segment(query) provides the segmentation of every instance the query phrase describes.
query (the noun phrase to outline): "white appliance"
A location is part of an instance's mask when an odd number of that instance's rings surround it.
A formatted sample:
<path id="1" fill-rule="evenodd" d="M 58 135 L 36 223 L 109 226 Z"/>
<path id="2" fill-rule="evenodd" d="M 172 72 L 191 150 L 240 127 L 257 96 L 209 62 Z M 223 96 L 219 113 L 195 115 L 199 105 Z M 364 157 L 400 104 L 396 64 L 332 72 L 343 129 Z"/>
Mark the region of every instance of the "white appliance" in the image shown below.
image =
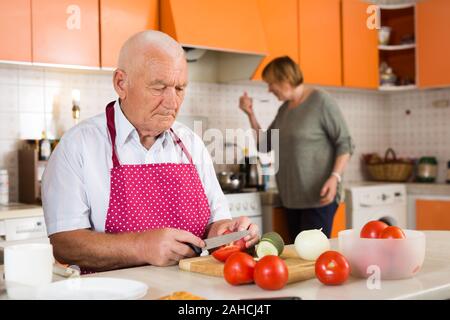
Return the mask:
<path id="1" fill-rule="evenodd" d="M 6 241 L 8 242 L 43 238 L 47 238 L 47 235 L 42 207 L 38 206 L 28 205 L 16 203 L 12 203 L 0 206 L 0 242 Z"/>
<path id="2" fill-rule="evenodd" d="M 261 195 L 257 192 L 243 192 L 241 193 L 233 193 L 225 194 L 229 204 L 230 212 L 233 218 L 241 216 L 248 216 L 252 222 L 258 226 L 261 234 L 263 229 L 262 212 Z"/>
<path id="3" fill-rule="evenodd" d="M 403 228 L 407 228 L 407 203 L 406 186 L 401 184 L 388 184 L 384 185 L 369 185 L 355 186 L 351 187 L 346 190 L 346 220 L 347 228 L 351 228 L 359 230 L 369 221 L 374 220 L 380 220 L 385 222 L 390 225 L 394 225 Z"/>

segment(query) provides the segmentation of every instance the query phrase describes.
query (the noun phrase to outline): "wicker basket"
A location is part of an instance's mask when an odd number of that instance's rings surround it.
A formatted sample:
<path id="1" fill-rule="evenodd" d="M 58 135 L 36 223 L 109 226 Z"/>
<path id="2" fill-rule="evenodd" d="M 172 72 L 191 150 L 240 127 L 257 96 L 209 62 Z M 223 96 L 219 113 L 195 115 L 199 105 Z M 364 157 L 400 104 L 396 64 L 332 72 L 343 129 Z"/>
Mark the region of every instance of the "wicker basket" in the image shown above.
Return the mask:
<path id="1" fill-rule="evenodd" d="M 396 160 L 396 155 L 393 149 L 389 148 L 385 154 L 385 158 L 383 163 L 375 164 L 367 164 L 367 168 L 369 173 L 373 180 L 377 181 L 398 182 L 405 182 L 410 178 L 413 171 L 413 163 L 402 161 Z M 391 154 L 391 158 L 389 157 Z"/>

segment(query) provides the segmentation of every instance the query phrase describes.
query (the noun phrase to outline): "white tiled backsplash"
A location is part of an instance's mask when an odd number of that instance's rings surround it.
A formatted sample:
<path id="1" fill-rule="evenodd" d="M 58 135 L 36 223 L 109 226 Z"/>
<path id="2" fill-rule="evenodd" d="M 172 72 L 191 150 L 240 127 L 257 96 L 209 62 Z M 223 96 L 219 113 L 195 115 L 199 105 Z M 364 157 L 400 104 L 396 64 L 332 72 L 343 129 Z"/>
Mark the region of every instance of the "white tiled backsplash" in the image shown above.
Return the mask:
<path id="1" fill-rule="evenodd" d="M 111 72 L 87 72 L 9 65 L 0 65 L 0 168 L 6 168 L 10 175 L 10 198 L 15 202 L 18 198 L 18 183 L 17 152 L 19 139 L 39 139 L 45 128 L 49 138 L 59 137 L 74 124 L 71 113 L 71 91 L 78 88 L 81 92 L 81 121 L 103 111 L 106 104 L 116 98 L 112 85 Z M 372 91 L 361 91 L 331 88 L 324 88 L 336 98 L 347 121 L 356 146 L 355 154 L 346 172 L 346 179 L 354 181 L 362 180 L 360 161 L 361 154 L 375 151 L 381 154 L 391 145 L 401 156 L 411 156 L 434 155 L 438 157 L 440 170 L 439 181 L 444 182 L 446 162 L 450 159 L 450 108 L 436 108 L 432 106 L 433 101 L 450 99 L 450 89 L 433 91 L 384 94 Z M 238 98 L 245 91 L 254 98 L 255 111 L 262 127 L 267 127 L 275 115 L 280 104 L 267 90 L 263 84 L 246 84 L 234 85 L 210 83 L 190 83 L 180 114 L 185 115 L 203 116 L 208 118 L 208 127 L 223 130 L 227 128 L 249 128 L 247 117 L 238 108 Z M 406 110 L 410 110 L 411 114 L 407 117 Z"/>

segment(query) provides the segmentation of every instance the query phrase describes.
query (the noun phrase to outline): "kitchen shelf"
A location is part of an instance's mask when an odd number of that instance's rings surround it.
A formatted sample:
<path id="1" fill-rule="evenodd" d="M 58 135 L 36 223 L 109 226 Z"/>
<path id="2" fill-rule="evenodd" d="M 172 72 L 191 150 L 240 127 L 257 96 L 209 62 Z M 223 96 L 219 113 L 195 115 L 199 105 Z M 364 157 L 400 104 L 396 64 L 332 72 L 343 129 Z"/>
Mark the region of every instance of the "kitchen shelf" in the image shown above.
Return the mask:
<path id="1" fill-rule="evenodd" d="M 402 86 L 381 86 L 379 87 L 379 91 L 390 91 L 388 92 L 395 91 L 406 91 L 418 89 L 416 85 L 404 85 Z"/>
<path id="2" fill-rule="evenodd" d="M 378 48 L 379 50 L 390 51 L 404 50 L 413 49 L 416 47 L 415 43 L 410 43 L 412 44 L 393 45 L 379 45 Z"/>
<path id="3" fill-rule="evenodd" d="M 379 8 L 383 10 L 398 10 L 410 8 L 415 6 L 415 3 L 408 3 L 406 4 L 382 4 L 378 5 Z"/>

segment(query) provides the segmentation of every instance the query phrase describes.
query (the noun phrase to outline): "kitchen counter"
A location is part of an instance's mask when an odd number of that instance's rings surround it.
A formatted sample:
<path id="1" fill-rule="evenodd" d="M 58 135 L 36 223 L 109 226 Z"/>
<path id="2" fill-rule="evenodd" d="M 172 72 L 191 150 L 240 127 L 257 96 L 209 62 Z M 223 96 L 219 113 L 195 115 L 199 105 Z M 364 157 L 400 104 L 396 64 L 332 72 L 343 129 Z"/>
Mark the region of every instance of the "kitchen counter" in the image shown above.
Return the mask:
<path id="1" fill-rule="evenodd" d="M 317 279 L 313 279 L 288 285 L 280 291 L 265 291 L 255 285 L 233 286 L 226 283 L 224 279 L 179 270 L 177 266 L 167 267 L 161 267 L 147 266 L 113 271 L 83 276 L 87 277 L 109 277 L 130 279 L 145 282 L 149 287 L 148 292 L 144 299 L 155 299 L 177 291 L 188 291 L 196 295 L 209 299 L 220 299 L 229 300 L 283 296 L 297 296 L 303 299 L 394 299 L 450 299 L 450 231 L 426 231 L 427 247 L 424 265 L 421 270 L 414 278 L 402 280 L 389 280 L 382 281 L 380 289 L 367 289 L 366 280 L 351 277 L 347 282 L 340 286 L 324 286 Z M 332 248 L 336 249 L 337 241 L 332 239 Z M 6 297 L 4 290 L 0 295 L 0 299 Z M 0 265 L 0 272 L 3 271 Z"/>
<path id="2" fill-rule="evenodd" d="M 406 185 L 407 195 L 416 195 L 439 196 L 450 196 L 450 184 L 426 183 L 394 183 L 397 184 L 402 184 Z M 280 196 L 279 198 L 278 190 L 275 188 L 261 193 L 261 200 L 263 205 L 274 206 L 274 207 L 281 206 Z M 394 184 L 389 182 L 382 182 L 360 181 L 353 181 L 348 182 L 344 182 L 344 189 L 348 189 L 352 187 L 361 186 L 372 186 L 379 185 Z"/>
<path id="3" fill-rule="evenodd" d="M 18 203 L 10 203 L 7 205 L 0 205 L 0 220 L 9 219 L 13 219 L 26 217 L 30 217 L 43 216 L 43 210 L 42 206 L 26 204 Z"/>
<path id="4" fill-rule="evenodd" d="M 317 279 L 313 279 L 288 285 L 280 291 L 265 291 L 255 285 L 237 286 L 230 286 L 224 279 L 182 271 L 177 266 L 163 268 L 148 266 L 108 272 L 90 276 L 100 276 L 132 279 L 144 282 L 150 287 L 146 299 L 155 299 L 176 291 L 188 291 L 194 294 L 210 299 L 242 299 L 281 296 L 298 296 L 304 299 L 432 299 L 450 299 L 450 232 L 444 231 L 428 231 L 427 236 L 427 250 L 424 264 L 421 271 L 414 278 L 410 279 L 393 281 L 383 281 L 380 290 L 369 290 L 366 285 L 366 280 L 351 277 L 344 285 L 332 287 L 322 285 Z M 337 240 L 332 240 L 332 247 L 337 250 Z"/>

